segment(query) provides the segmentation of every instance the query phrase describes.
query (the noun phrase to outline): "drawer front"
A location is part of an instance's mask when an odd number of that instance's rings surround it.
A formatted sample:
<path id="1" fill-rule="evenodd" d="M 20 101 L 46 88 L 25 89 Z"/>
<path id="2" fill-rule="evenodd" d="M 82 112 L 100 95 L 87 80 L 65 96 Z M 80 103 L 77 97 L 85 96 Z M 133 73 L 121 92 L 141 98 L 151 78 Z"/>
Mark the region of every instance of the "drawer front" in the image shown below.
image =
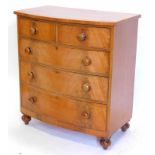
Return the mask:
<path id="1" fill-rule="evenodd" d="M 110 46 L 110 29 L 106 28 L 97 28 L 93 27 L 79 26 L 63 25 L 59 24 L 61 25 L 58 25 L 58 40 L 60 43 L 70 45 L 83 47 L 96 48 L 100 48 L 109 50 Z"/>
<path id="2" fill-rule="evenodd" d="M 37 21 L 25 18 L 20 17 L 18 21 L 19 31 L 19 35 L 26 37 L 27 37 L 35 39 L 45 41 L 55 41 L 55 25 L 51 23 Z"/>
<path id="3" fill-rule="evenodd" d="M 108 87 L 108 78 L 93 76 L 82 75 L 73 73 L 54 70 L 48 67 L 45 67 L 35 64 L 28 63 L 24 62 L 20 62 L 20 67 L 21 79 L 22 81 L 44 89 L 50 91 L 57 92 L 55 93 L 63 94 L 75 97 L 93 100 L 101 101 L 106 103 L 107 101 Z"/>
<path id="4" fill-rule="evenodd" d="M 101 104 L 92 104 L 85 102 L 76 101 L 71 99 L 60 96 L 55 96 L 44 91 L 39 90 L 35 88 L 26 85 L 22 85 L 21 88 L 21 96 L 22 103 L 21 101 L 21 106 L 29 110 L 30 111 L 37 113 L 39 115 L 45 115 L 51 118 L 52 119 L 50 120 L 55 119 L 62 122 L 72 124 L 81 127 L 94 129 L 99 130 L 105 130 L 106 126 L 106 106 Z"/>
<path id="5" fill-rule="evenodd" d="M 85 72 L 90 73 L 107 75 L 108 77 L 109 69 L 109 53 L 107 52 L 88 51 L 84 50 L 74 49 L 60 46 L 56 48 L 56 47 L 50 44 L 34 41 L 27 39 L 20 39 L 19 46 L 19 50 L 20 56 L 24 59 L 29 61 L 29 60 L 48 65 L 51 65 L 57 68 L 62 68 L 75 71 L 81 72 Z"/>

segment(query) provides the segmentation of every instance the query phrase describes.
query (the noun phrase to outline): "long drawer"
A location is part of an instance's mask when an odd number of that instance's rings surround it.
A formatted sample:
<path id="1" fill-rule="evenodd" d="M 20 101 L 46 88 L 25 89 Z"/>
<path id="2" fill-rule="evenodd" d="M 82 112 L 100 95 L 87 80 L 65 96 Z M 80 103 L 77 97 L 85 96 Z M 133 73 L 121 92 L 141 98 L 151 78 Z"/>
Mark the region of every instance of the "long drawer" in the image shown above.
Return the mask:
<path id="1" fill-rule="evenodd" d="M 35 61 L 35 62 L 53 66 L 58 68 L 62 68 L 73 71 L 90 73 L 95 74 L 99 74 L 103 75 L 108 76 L 109 70 L 109 54 L 108 52 L 83 50 L 70 48 L 59 46 L 57 48 L 53 45 L 47 43 L 35 41 L 29 39 L 25 39 L 21 38 L 19 41 L 19 53 L 22 58 L 28 61 Z"/>
<path id="2" fill-rule="evenodd" d="M 22 81 L 35 86 L 46 90 L 55 92 L 61 94 L 63 94 L 79 98 L 87 99 L 92 100 L 102 101 L 103 103 L 107 103 L 108 91 L 108 78 L 101 77 L 95 76 L 91 76 L 79 74 L 77 74 L 69 72 L 65 72 L 58 70 L 56 70 L 49 68 L 33 63 L 29 63 L 22 61 L 20 63 L 20 73 L 21 81 Z"/>
<path id="3" fill-rule="evenodd" d="M 42 116 L 46 116 L 50 118 L 51 118 L 51 123 L 53 119 L 54 120 L 60 121 L 66 123 L 73 124 L 73 125 L 85 128 L 89 128 L 97 130 L 102 130 L 103 132 L 106 128 L 106 105 L 98 104 L 92 104 L 85 102 L 76 101 L 65 97 L 59 96 L 55 96 L 46 92 L 27 85 L 22 84 L 21 87 L 21 107 L 26 109 L 31 112 L 35 113 L 41 118 Z"/>

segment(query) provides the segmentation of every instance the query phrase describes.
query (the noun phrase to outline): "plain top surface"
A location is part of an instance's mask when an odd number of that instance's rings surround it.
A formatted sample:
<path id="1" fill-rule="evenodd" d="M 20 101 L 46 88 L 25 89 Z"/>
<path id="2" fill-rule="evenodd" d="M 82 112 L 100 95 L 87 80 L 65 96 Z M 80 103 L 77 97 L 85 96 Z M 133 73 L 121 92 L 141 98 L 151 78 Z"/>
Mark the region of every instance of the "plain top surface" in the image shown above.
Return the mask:
<path id="1" fill-rule="evenodd" d="M 60 20 L 70 20 L 76 22 L 81 21 L 90 22 L 94 22 L 105 23 L 111 25 L 115 24 L 122 21 L 133 18 L 138 18 L 141 16 L 138 14 L 125 13 L 113 12 L 98 11 L 92 10 L 86 10 L 82 9 L 68 8 L 52 6 L 41 6 L 43 7 L 39 7 L 15 11 L 15 13 L 19 15 L 23 15 L 29 17 L 33 17 L 42 19 L 45 18 L 49 20 L 55 20 L 53 19 Z"/>

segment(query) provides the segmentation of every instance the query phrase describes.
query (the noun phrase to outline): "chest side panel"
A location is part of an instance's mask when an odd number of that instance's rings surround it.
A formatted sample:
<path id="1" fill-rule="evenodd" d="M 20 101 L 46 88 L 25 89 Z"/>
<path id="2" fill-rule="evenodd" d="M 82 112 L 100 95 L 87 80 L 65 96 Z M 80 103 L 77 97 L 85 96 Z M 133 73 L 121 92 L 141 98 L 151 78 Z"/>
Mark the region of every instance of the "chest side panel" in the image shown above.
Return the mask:
<path id="1" fill-rule="evenodd" d="M 110 130 L 110 134 L 117 130 L 131 119 L 132 113 L 133 98 L 134 82 L 135 65 L 136 55 L 137 32 L 138 21 L 136 18 L 135 20 L 131 20 L 124 22 L 121 23 L 115 26 L 114 31 L 114 45 L 112 53 L 111 61 L 112 65 L 111 90 L 110 107 L 110 122 L 109 126 Z"/>

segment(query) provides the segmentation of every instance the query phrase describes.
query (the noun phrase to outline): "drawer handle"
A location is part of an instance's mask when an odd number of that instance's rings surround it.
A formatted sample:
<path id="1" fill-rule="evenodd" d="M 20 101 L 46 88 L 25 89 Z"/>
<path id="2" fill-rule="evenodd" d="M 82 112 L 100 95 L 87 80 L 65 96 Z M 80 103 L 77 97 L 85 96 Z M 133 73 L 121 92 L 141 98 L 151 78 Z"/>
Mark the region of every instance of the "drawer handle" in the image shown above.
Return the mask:
<path id="1" fill-rule="evenodd" d="M 35 27 L 31 27 L 30 30 L 30 31 L 32 35 L 36 35 L 37 33 L 37 29 Z"/>
<path id="2" fill-rule="evenodd" d="M 85 66 L 87 66 L 91 64 L 91 59 L 89 57 L 85 57 L 82 61 L 82 64 Z"/>
<path id="3" fill-rule="evenodd" d="M 34 79 L 34 73 L 32 72 L 28 72 L 27 74 L 29 79 L 31 80 Z"/>
<path id="4" fill-rule="evenodd" d="M 31 104 L 34 104 L 37 100 L 37 98 L 35 97 L 31 97 L 28 99 Z"/>
<path id="5" fill-rule="evenodd" d="M 91 87 L 89 83 L 84 83 L 82 86 L 82 90 L 85 92 L 89 92 L 91 89 Z"/>
<path id="6" fill-rule="evenodd" d="M 89 119 L 90 118 L 90 114 L 88 112 L 84 111 L 85 112 L 82 112 L 81 116 L 86 119 Z"/>
<path id="7" fill-rule="evenodd" d="M 25 49 L 25 53 L 30 54 L 32 54 L 32 49 L 30 47 L 26 47 Z"/>
<path id="8" fill-rule="evenodd" d="M 77 37 L 79 41 L 83 41 L 86 40 L 87 36 L 86 37 L 86 33 L 82 32 L 84 33 L 80 33 Z"/>

